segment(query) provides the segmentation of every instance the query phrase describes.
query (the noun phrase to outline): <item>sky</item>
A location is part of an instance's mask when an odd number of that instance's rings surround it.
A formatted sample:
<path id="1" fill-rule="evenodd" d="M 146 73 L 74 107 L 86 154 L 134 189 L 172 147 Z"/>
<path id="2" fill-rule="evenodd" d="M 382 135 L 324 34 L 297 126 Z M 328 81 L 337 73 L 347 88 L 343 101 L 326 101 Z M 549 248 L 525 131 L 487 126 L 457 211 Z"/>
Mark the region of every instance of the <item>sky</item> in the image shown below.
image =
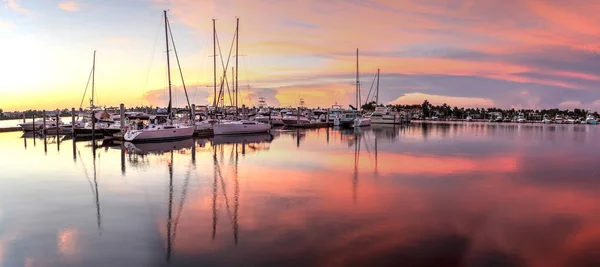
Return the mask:
<path id="1" fill-rule="evenodd" d="M 238 80 L 241 104 L 254 106 L 262 96 L 270 106 L 297 106 L 301 97 L 309 107 L 329 107 L 334 104 L 355 104 L 356 51 L 358 47 L 362 101 L 367 100 L 376 72 L 380 69 L 379 102 L 383 104 L 417 104 L 427 99 L 434 104 L 446 103 L 452 106 L 518 108 L 580 108 L 600 110 L 600 19 L 600 1 L 580 0 L 515 0 L 495 1 L 457 0 L 174 0 L 66 0 L 0 0 L 0 108 L 6 110 L 76 108 L 89 105 L 90 92 L 84 95 L 93 60 L 93 50 L 97 51 L 95 80 L 96 104 L 110 106 L 168 105 L 163 10 L 167 9 L 186 87 L 192 103 L 199 105 L 213 104 L 213 53 L 212 24 L 214 18 L 219 42 L 217 80 L 221 79 L 235 31 L 236 18 L 240 19 Z M 171 52 L 171 67 L 175 106 L 186 105 L 176 60 Z M 234 59 L 230 58 L 227 75 L 231 76 Z"/>

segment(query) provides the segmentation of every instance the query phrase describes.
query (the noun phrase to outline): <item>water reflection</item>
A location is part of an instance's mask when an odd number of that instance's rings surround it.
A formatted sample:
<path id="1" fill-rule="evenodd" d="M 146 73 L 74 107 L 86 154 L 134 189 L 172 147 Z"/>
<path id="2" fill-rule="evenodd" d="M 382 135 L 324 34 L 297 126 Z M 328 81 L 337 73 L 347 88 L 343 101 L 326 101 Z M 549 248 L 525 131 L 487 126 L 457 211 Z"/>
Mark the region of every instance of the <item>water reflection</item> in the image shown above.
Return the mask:
<path id="1" fill-rule="evenodd" d="M 43 148 L 32 146 L 33 136 L 19 140 L 20 134 L 0 134 L 0 147 L 5 154 L 0 164 L 3 173 L 0 188 L 0 266 L 183 266 L 492 266 L 597 266 L 600 236 L 596 230 L 600 212 L 598 172 L 600 128 L 594 126 L 461 124 L 413 124 L 409 127 L 375 126 L 359 130 L 319 129 L 298 131 L 276 130 L 270 135 L 192 139 L 164 144 L 136 144 L 81 141 L 47 138 L 47 154 L 41 153 Z M 73 145 L 73 154 L 58 150 L 60 144 Z M 35 162 L 35 168 L 23 168 L 23 162 Z"/>

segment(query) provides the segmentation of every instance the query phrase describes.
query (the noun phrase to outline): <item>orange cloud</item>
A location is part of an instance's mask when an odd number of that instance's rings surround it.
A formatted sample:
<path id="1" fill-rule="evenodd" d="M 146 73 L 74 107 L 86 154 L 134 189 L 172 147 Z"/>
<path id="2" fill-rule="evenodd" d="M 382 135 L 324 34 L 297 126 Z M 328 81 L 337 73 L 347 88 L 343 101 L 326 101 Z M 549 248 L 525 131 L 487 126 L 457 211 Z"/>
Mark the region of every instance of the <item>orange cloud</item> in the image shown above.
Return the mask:
<path id="1" fill-rule="evenodd" d="M 67 11 L 74 12 L 79 10 L 79 4 L 75 1 L 64 1 L 59 3 L 59 8 L 60 8 Z"/>

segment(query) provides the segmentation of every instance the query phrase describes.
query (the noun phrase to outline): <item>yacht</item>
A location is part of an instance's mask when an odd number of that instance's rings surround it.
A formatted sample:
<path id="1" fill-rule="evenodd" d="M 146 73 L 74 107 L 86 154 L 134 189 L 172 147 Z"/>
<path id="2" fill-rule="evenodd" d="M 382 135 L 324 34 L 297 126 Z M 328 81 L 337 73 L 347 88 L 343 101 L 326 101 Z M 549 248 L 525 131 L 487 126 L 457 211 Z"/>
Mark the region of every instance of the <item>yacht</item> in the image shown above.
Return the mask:
<path id="1" fill-rule="evenodd" d="M 39 130 L 43 128 L 45 121 L 46 127 L 46 129 L 50 128 L 54 128 L 62 125 L 63 124 L 59 117 L 59 119 L 58 123 L 55 118 L 53 118 L 50 116 L 46 116 L 46 118 L 36 120 L 35 122 L 26 122 L 18 124 L 22 129 L 24 131 L 30 131 Z"/>
<path id="2" fill-rule="evenodd" d="M 555 123 L 561 124 L 564 123 L 564 120 L 562 115 L 558 114 L 555 117 Z"/>
<path id="3" fill-rule="evenodd" d="M 263 123 L 269 123 L 274 126 L 280 126 L 284 125 L 283 121 L 283 117 L 281 116 L 279 112 L 273 111 L 269 114 L 268 112 L 266 115 L 260 114 L 255 117 L 255 121 Z"/>
<path id="4" fill-rule="evenodd" d="M 467 122 L 471 122 L 473 120 L 471 116 L 470 115 L 466 117 L 465 121 Z"/>
<path id="5" fill-rule="evenodd" d="M 547 124 L 553 123 L 552 122 L 552 121 L 548 115 L 546 114 L 543 116 L 542 123 Z"/>
<path id="6" fill-rule="evenodd" d="M 401 119 L 399 115 L 395 112 L 391 112 L 389 108 L 385 107 L 376 107 L 375 111 L 371 114 L 371 123 L 374 124 L 399 124 L 401 123 Z"/>
<path id="7" fill-rule="evenodd" d="M 358 115 L 354 120 L 353 126 L 356 127 L 361 127 L 370 126 L 372 122 L 371 118 L 363 115 L 363 116 Z"/>
<path id="8" fill-rule="evenodd" d="M 339 126 L 340 120 L 341 115 L 343 111 L 343 109 L 340 105 L 334 104 L 336 105 L 332 105 L 332 106 L 329 110 L 328 120 L 333 123 L 334 126 Z"/>
<path id="9" fill-rule="evenodd" d="M 282 123 L 287 126 L 288 125 L 306 124 L 310 123 L 310 119 L 306 116 L 301 114 L 299 116 L 297 112 L 294 112 L 290 111 L 285 114 L 282 119 Z"/>
<path id="10" fill-rule="evenodd" d="M 591 114 L 588 114 L 586 118 L 586 122 L 587 124 L 591 124 L 593 125 L 597 124 L 597 119 L 594 115 L 590 113 Z"/>
<path id="11" fill-rule="evenodd" d="M 575 124 L 577 121 L 573 118 L 569 116 L 567 116 L 565 120 L 565 123 L 570 124 Z"/>
<path id="12" fill-rule="evenodd" d="M 517 123 L 523 123 L 527 122 L 527 121 L 524 114 L 523 113 L 519 113 L 516 120 Z"/>
<path id="13" fill-rule="evenodd" d="M 144 142 L 168 140 L 184 139 L 193 137 L 195 126 L 189 126 L 185 125 L 173 124 L 172 99 L 170 73 L 170 69 L 167 67 L 167 69 L 169 79 L 168 83 L 169 89 L 169 101 L 167 111 L 169 122 L 164 124 L 150 124 L 145 126 L 138 123 L 135 127 L 128 128 L 123 137 L 125 141 L 134 142 Z M 166 46 L 167 56 L 167 66 L 169 65 L 169 35 L 165 33 L 167 48 Z M 165 29 L 169 28 L 167 16 L 167 12 L 165 9 L 164 14 Z"/>
<path id="14" fill-rule="evenodd" d="M 216 135 L 225 135 L 244 134 L 267 133 L 271 128 L 270 124 L 247 120 L 241 120 L 239 121 L 234 121 L 222 123 L 215 124 L 213 127 L 214 133 Z"/>

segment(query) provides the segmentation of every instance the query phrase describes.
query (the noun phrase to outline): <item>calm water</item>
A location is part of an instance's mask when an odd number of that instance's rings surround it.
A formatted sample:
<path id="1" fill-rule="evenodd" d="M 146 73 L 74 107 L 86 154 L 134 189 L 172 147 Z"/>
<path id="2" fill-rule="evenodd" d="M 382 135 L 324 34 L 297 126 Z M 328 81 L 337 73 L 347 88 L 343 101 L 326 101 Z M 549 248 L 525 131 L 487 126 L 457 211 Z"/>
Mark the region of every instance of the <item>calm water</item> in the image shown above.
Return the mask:
<path id="1" fill-rule="evenodd" d="M 332 130 L 275 131 L 270 135 L 189 140 L 165 144 L 125 145 L 98 143 L 95 150 L 90 142 L 75 142 L 49 137 L 45 146 L 43 139 L 22 138 L 22 133 L 0 133 L 0 266 L 386 266 L 600 266 L 600 127 L 571 125 L 414 124 L 408 128 L 374 127 L 357 132 Z"/>

